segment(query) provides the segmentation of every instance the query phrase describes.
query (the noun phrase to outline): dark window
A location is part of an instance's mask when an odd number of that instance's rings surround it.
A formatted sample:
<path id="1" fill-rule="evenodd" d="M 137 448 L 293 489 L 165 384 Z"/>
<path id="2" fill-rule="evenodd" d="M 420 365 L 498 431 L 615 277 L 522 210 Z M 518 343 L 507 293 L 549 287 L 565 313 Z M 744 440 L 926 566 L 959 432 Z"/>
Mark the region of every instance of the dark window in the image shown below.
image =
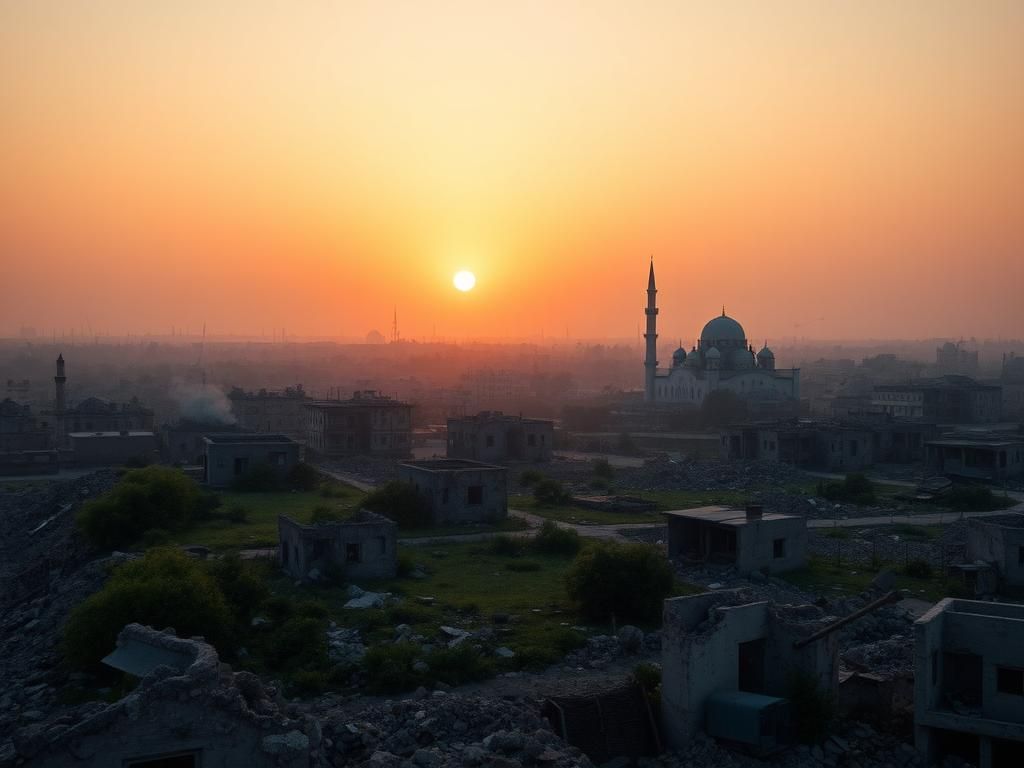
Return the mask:
<path id="1" fill-rule="evenodd" d="M 248 458 L 240 457 L 234 459 L 233 472 L 236 477 L 242 475 L 248 470 Z"/>
<path id="2" fill-rule="evenodd" d="M 449 489 L 445 487 L 442 491 L 442 503 L 447 504 L 449 500 Z"/>
<path id="3" fill-rule="evenodd" d="M 856 456 L 858 452 L 858 442 L 851 440 L 850 443 L 850 456 Z"/>
<path id="4" fill-rule="evenodd" d="M 777 559 L 784 558 L 786 554 L 785 538 L 780 538 L 778 539 L 774 539 L 773 544 L 773 558 Z"/>
<path id="5" fill-rule="evenodd" d="M 361 548 L 359 543 L 348 543 L 346 546 L 346 562 L 355 563 L 361 563 Z"/>
<path id="6" fill-rule="evenodd" d="M 467 503 L 470 505 L 481 505 L 483 502 L 483 486 L 470 486 L 467 490 Z"/>
<path id="7" fill-rule="evenodd" d="M 546 437 L 545 435 L 541 435 L 540 439 L 541 443 L 541 445 L 545 445 L 545 441 Z"/>
<path id="8" fill-rule="evenodd" d="M 487 435 L 486 438 L 486 447 L 493 447 L 494 445 L 494 436 L 492 435 Z"/>
<path id="9" fill-rule="evenodd" d="M 536 445 L 536 435 L 530 434 L 527 439 L 528 446 L 533 447 Z"/>
<path id="10" fill-rule="evenodd" d="M 382 536 L 377 538 L 378 546 L 378 554 L 382 555 L 386 554 L 387 550 L 386 545 L 386 538 Z"/>
<path id="11" fill-rule="evenodd" d="M 1024 670 L 1011 668 L 997 667 L 997 692 L 1024 696 Z"/>

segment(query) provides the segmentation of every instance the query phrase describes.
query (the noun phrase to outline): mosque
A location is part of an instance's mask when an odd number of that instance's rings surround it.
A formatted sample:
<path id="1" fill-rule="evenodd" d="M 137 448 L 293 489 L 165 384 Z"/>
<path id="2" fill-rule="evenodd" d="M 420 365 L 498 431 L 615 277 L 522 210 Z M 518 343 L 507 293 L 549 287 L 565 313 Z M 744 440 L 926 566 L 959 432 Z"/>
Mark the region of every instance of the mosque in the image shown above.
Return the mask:
<path id="1" fill-rule="evenodd" d="M 799 401 L 799 369 L 776 369 L 774 352 L 766 345 L 757 353 L 749 343 L 742 325 L 724 312 L 706 323 L 697 342 L 688 353 L 682 345 L 673 353 L 671 368 L 659 368 L 657 357 L 657 315 L 655 271 L 652 260 L 649 275 L 646 315 L 645 395 L 645 402 L 663 404 L 690 404 L 699 406 L 712 390 L 727 389 L 748 400 L 767 405 L 784 401 Z"/>

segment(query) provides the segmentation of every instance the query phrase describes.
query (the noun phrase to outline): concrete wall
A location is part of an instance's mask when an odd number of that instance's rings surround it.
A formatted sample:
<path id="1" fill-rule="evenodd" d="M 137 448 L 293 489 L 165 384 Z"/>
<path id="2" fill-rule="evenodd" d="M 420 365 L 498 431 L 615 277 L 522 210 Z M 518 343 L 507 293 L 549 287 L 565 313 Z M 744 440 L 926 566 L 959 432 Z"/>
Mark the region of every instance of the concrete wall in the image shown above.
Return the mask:
<path id="1" fill-rule="evenodd" d="M 397 526 L 393 521 L 367 510 L 360 510 L 351 520 L 317 525 L 302 525 L 283 515 L 278 517 L 279 539 L 279 560 L 282 570 L 297 579 L 307 579 L 311 569 L 316 568 L 322 573 L 329 564 L 334 563 L 344 567 L 346 579 L 367 580 L 394 577 L 397 571 Z"/>
<path id="2" fill-rule="evenodd" d="M 544 420 L 520 419 L 513 417 L 503 417 L 487 418 L 479 416 L 462 419 L 448 419 L 447 457 L 452 458 L 461 458 L 485 462 L 524 461 L 549 461 L 552 455 L 554 432 L 553 422 Z"/>
<path id="3" fill-rule="evenodd" d="M 412 464 L 399 464 L 398 469 L 399 480 L 412 484 L 429 505 L 433 523 L 439 525 L 498 521 L 507 517 L 507 470 L 499 467 L 487 467 L 444 470 L 425 469 Z M 476 488 L 480 489 L 480 501 L 476 504 L 472 494 Z"/>
<path id="4" fill-rule="evenodd" d="M 807 558 L 807 542 L 806 519 L 797 517 L 793 518 L 749 520 L 737 529 L 737 568 L 744 573 L 765 569 L 770 573 L 780 573 L 805 567 Z M 776 558 L 774 548 L 775 540 L 783 539 L 784 555 Z"/>
<path id="5" fill-rule="evenodd" d="M 259 465 L 271 466 L 279 475 L 284 476 L 299 462 L 299 443 L 267 442 L 224 443 L 206 442 L 206 481 L 210 486 L 223 488 L 231 486 L 241 475 Z M 236 460 L 245 463 L 236 465 Z"/>
<path id="6" fill-rule="evenodd" d="M 980 560 L 994 564 L 1004 584 L 1012 586 L 1024 586 L 1024 527 L 1013 527 L 990 523 L 980 519 L 970 519 L 968 523 L 967 558 L 969 562 Z"/>
<path id="7" fill-rule="evenodd" d="M 118 434 L 70 434 L 69 439 L 75 465 L 83 466 L 119 465 L 134 459 L 140 459 L 144 461 L 155 461 L 158 457 L 156 436 L 150 432 Z"/>

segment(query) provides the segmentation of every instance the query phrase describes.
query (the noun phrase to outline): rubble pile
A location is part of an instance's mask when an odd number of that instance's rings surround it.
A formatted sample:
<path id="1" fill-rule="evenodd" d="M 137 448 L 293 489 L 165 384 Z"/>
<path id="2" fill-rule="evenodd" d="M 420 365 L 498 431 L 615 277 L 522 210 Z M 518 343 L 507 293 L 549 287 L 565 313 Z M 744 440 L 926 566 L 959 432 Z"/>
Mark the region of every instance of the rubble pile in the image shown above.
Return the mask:
<path id="1" fill-rule="evenodd" d="M 966 555 L 967 526 L 965 522 L 959 520 L 946 525 L 941 536 L 935 539 L 908 538 L 905 534 L 894 533 L 888 527 L 845 529 L 847 538 L 836 538 L 828 533 L 829 529 L 808 529 L 808 550 L 810 554 L 835 559 L 845 564 L 868 565 L 874 563 L 906 563 L 913 560 L 925 561 L 939 570 L 952 563 L 963 562 Z"/>
<path id="2" fill-rule="evenodd" d="M 419 768 L 439 768 L 443 766 L 492 766 L 496 768 L 517 768 L 521 766 L 544 766 L 550 768 L 591 765 L 590 761 L 577 749 L 562 742 L 540 716 L 537 703 L 524 698 L 487 698 L 420 689 L 412 698 L 400 701 L 388 701 L 365 708 L 351 717 L 339 717 L 329 712 L 323 714 L 323 754 L 331 766 L 349 765 L 370 768 L 396 768 L 410 765 Z"/>
<path id="3" fill-rule="evenodd" d="M 627 625 L 620 628 L 616 635 L 596 635 L 588 637 L 584 646 L 567 654 L 560 664 L 567 673 L 580 669 L 604 669 L 619 659 L 630 656 L 657 656 L 661 648 L 661 631 L 646 633 L 634 626 Z"/>

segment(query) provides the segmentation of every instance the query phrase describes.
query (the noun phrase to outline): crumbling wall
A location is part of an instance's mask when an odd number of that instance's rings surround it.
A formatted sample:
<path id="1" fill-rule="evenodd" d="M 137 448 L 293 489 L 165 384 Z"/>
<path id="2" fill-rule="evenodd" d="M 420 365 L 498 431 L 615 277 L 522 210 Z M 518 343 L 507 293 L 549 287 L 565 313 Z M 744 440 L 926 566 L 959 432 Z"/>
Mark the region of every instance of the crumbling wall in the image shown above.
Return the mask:
<path id="1" fill-rule="evenodd" d="M 297 579 L 314 579 L 331 563 L 344 567 L 346 578 L 355 580 L 393 578 L 397 571 L 397 526 L 392 520 L 368 510 L 359 510 L 350 520 L 304 526 L 285 516 L 279 516 L 279 562 L 285 572 Z"/>
<path id="2" fill-rule="evenodd" d="M 994 564 L 1004 584 L 1014 586 L 1024 586 L 1024 530 L 1024 519 L 1020 528 L 977 519 L 968 520 L 967 558 L 970 563 L 979 560 Z"/>
<path id="3" fill-rule="evenodd" d="M 766 570 L 770 573 L 780 573 L 805 567 L 807 558 L 807 537 L 806 520 L 800 516 L 791 518 L 757 519 L 749 520 L 738 529 L 737 556 L 737 568 L 745 574 L 756 570 Z M 779 539 L 783 540 L 783 554 L 779 557 L 775 556 L 775 542 Z"/>

